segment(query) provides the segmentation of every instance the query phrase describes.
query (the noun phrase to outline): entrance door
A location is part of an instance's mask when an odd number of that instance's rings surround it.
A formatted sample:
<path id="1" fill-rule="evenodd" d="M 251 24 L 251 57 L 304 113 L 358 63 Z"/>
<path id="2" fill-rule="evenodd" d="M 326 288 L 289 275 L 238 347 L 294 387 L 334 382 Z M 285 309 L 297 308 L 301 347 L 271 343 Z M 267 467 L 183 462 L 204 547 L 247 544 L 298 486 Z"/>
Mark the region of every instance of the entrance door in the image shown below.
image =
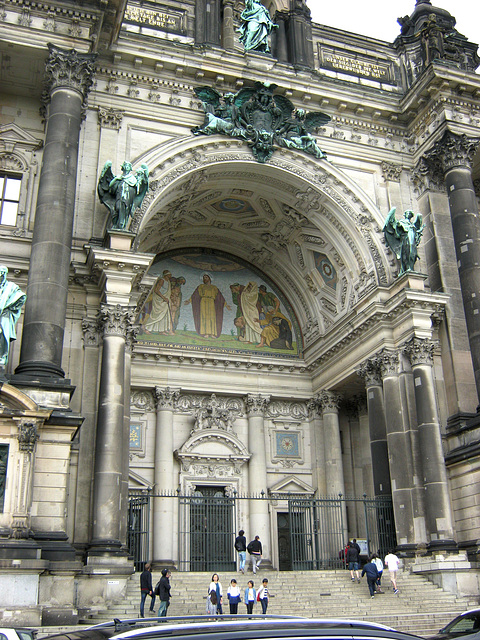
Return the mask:
<path id="1" fill-rule="evenodd" d="M 288 571 L 292 570 L 291 544 L 290 527 L 290 520 L 289 513 L 278 512 L 277 517 L 278 545 L 279 557 L 279 571 Z"/>
<path id="2" fill-rule="evenodd" d="M 234 542 L 235 535 L 234 518 L 234 500 L 226 496 L 224 487 L 196 486 L 193 496 L 189 498 L 190 522 L 190 571 L 235 571 Z"/>

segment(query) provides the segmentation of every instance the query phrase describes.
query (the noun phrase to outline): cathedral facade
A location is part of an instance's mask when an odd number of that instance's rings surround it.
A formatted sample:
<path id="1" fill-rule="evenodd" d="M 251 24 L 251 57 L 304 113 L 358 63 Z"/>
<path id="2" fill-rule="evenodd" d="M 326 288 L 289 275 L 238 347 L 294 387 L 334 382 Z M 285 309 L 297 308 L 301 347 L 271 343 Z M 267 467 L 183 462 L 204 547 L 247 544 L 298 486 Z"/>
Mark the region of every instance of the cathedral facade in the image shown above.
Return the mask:
<path id="1" fill-rule="evenodd" d="M 480 457 L 480 224 L 478 219 L 480 104 L 477 45 L 466 40 L 451 13 L 420 0 L 400 22 L 393 44 L 313 23 L 305 0 L 204 0 L 43 2 L 5 0 L 0 7 L 0 247 L 9 278 L 28 295 L 0 382 L 0 606 L 19 624 L 74 620 L 95 603 L 122 596 L 129 575 L 148 561 L 177 570 L 212 570 L 235 567 L 234 534 L 244 528 L 248 539 L 261 536 L 265 565 L 280 569 L 336 567 L 348 537 L 361 539 L 365 553 L 394 548 L 408 565 L 458 594 L 477 594 Z"/>

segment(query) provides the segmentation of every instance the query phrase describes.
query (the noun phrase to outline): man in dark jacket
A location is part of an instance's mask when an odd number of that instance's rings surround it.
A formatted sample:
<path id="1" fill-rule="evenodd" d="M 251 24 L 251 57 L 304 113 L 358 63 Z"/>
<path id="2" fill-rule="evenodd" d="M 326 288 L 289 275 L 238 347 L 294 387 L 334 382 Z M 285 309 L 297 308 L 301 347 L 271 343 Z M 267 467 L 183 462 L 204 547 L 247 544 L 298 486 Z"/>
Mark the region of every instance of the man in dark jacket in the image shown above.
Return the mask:
<path id="1" fill-rule="evenodd" d="M 251 556 L 252 566 L 252 570 L 255 575 L 257 570 L 260 565 L 262 557 L 262 545 L 259 539 L 258 535 L 247 545 L 247 550 Z"/>
<path id="2" fill-rule="evenodd" d="M 376 587 L 376 583 L 378 578 L 378 570 L 376 565 L 370 558 L 368 563 L 364 565 L 362 572 L 362 578 L 365 574 L 367 577 L 367 581 L 371 598 L 374 598 L 375 591 Z"/>
<path id="3" fill-rule="evenodd" d="M 167 614 L 167 610 L 170 602 L 171 594 L 171 587 L 169 579 L 171 575 L 170 571 L 166 569 L 162 569 L 162 576 L 159 583 L 159 592 L 160 604 L 158 613 L 158 617 L 165 617 Z"/>
<path id="4" fill-rule="evenodd" d="M 238 535 L 235 540 L 234 546 L 239 556 L 239 570 L 243 573 L 245 573 L 246 551 L 246 538 L 243 530 L 240 530 Z"/>
<path id="5" fill-rule="evenodd" d="M 359 568 L 359 552 L 356 546 L 350 541 L 346 553 L 346 562 L 351 575 L 351 580 L 355 582 L 355 575 L 358 583 L 360 581 Z"/>
<path id="6" fill-rule="evenodd" d="M 155 595 L 153 590 L 152 581 L 151 566 L 148 562 L 145 566 L 145 570 L 141 573 L 140 578 L 141 599 L 140 608 L 140 617 L 144 619 L 144 609 L 145 601 L 148 594 L 151 597 L 150 612 L 154 613 Z"/>

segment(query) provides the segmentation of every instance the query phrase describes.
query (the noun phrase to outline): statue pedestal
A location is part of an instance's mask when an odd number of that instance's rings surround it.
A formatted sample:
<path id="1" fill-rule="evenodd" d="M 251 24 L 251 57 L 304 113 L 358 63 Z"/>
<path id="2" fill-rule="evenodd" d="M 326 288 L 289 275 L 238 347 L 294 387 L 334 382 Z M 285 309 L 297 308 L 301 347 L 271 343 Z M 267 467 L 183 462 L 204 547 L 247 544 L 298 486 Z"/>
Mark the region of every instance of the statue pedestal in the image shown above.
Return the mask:
<path id="1" fill-rule="evenodd" d="M 130 251 L 132 246 L 133 240 L 136 234 L 128 231 L 113 229 L 107 230 L 105 241 L 105 247 L 108 249 L 123 251 Z"/>

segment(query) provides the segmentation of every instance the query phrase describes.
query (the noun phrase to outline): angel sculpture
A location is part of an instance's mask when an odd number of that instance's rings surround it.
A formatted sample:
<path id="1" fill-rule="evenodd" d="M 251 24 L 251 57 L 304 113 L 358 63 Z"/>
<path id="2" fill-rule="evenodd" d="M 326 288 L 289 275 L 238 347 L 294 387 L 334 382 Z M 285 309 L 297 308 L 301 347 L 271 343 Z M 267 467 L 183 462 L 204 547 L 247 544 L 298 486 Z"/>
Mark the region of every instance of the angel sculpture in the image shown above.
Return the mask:
<path id="1" fill-rule="evenodd" d="M 100 176 L 97 189 L 100 200 L 109 210 L 111 215 L 112 229 L 125 229 L 135 210 L 141 205 L 149 187 L 149 173 L 148 166 L 144 163 L 134 174 L 131 162 L 124 161 L 121 168 L 122 173 L 116 176 L 112 173 L 112 161 L 106 161 Z"/>
<path id="2" fill-rule="evenodd" d="M 396 208 L 393 207 L 386 218 L 383 230 L 386 242 L 396 256 L 401 262 L 400 275 L 408 271 L 413 271 L 416 260 L 419 259 L 417 249 L 421 239 L 424 227 L 422 216 L 420 213 L 414 215 L 413 211 L 409 210 L 405 210 L 403 219 L 397 220 L 395 216 Z"/>
<path id="3" fill-rule="evenodd" d="M 236 93 L 227 93 L 223 95 L 211 87 L 203 86 L 194 89 L 196 95 L 202 102 L 205 113 L 205 119 L 203 125 L 192 129 L 193 135 L 206 134 L 204 135 L 221 134 L 228 135 L 234 137 L 243 137 L 242 128 L 237 121 L 239 113 L 238 109 L 245 101 L 249 99 L 254 91 L 253 89 L 243 89 Z"/>
<path id="4" fill-rule="evenodd" d="M 302 150 L 312 155 L 317 158 L 326 158 L 326 154 L 319 148 L 315 139 L 311 134 L 311 132 L 327 123 L 331 117 L 321 112 L 307 112 L 299 108 L 294 110 L 293 106 L 290 102 L 290 113 L 292 113 L 285 121 L 282 127 L 277 134 L 278 143 L 282 146 Z M 275 99 L 278 104 L 279 101 L 277 95 Z M 283 101 L 288 100 L 283 97 Z"/>

